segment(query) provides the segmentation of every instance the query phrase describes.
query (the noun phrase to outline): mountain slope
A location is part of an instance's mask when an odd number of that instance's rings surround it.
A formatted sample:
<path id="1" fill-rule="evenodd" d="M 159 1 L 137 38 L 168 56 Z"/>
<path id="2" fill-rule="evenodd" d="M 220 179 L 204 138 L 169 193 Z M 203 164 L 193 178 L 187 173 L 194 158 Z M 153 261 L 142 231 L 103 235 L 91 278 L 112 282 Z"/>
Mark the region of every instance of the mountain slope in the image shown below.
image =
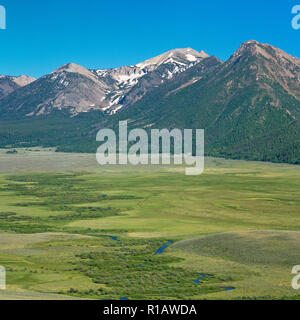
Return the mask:
<path id="1" fill-rule="evenodd" d="M 89 111 L 100 106 L 100 102 L 105 96 L 105 91 L 109 88 L 102 82 L 90 71 L 80 66 L 71 63 L 63 66 L 50 74 L 39 79 L 24 87 L 20 88 L 1 100 L 0 105 L 0 111 L 3 117 L 9 117 L 7 118 L 17 117 L 46 115 L 58 110 L 62 110 L 72 115 L 81 112 Z"/>
<path id="2" fill-rule="evenodd" d="M 290 56 L 279 49 L 266 44 L 261 44 L 255 41 L 248 41 L 243 44 L 227 62 L 219 66 L 217 70 L 206 75 L 192 84 L 180 90 L 174 91 L 167 95 L 163 94 L 157 95 L 158 99 L 151 101 L 146 97 L 138 102 L 122 115 L 123 119 L 131 119 L 131 123 L 131 126 L 146 125 L 163 128 L 206 128 L 206 149 L 210 154 L 263 160 L 282 161 L 289 159 L 294 162 L 300 161 L 299 147 L 300 135 L 299 127 L 300 111 L 300 61 Z M 289 130 L 291 139 L 286 141 L 284 137 Z M 135 123 L 132 119 L 138 119 Z"/>
<path id="3" fill-rule="evenodd" d="M 19 88 L 27 85 L 34 81 L 35 81 L 35 79 L 31 77 L 23 75 L 22 75 L 18 77 L 10 76 L 0 76 L 0 100 L 11 93 L 15 90 Z"/>
<path id="4" fill-rule="evenodd" d="M 129 107 L 134 103 L 139 100 L 149 91 L 163 84 L 177 75 L 185 71 L 209 56 L 204 51 L 198 52 L 190 48 L 189 48 L 171 50 L 163 54 L 145 61 L 136 65 L 106 70 L 94 70 L 93 72 L 104 81 L 112 88 L 106 99 L 107 104 L 104 109 L 109 113 L 115 113 L 121 110 Z"/>

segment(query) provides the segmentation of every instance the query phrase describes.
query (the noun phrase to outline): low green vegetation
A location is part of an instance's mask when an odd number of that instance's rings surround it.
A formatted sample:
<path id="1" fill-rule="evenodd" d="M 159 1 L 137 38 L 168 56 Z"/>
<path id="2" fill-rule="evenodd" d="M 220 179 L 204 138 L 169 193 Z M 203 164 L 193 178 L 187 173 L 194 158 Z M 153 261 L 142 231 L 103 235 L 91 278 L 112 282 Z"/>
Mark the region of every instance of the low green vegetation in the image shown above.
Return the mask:
<path id="1" fill-rule="evenodd" d="M 90 155 L 82 155 L 79 162 L 74 162 L 73 172 L 67 172 L 61 162 L 60 154 L 29 152 L 19 151 L 19 155 L 0 154 L 0 264 L 7 268 L 7 291 L 0 291 L 0 298 L 19 297 L 23 299 L 81 298 L 88 299 L 119 299 L 123 297 L 130 299 L 298 299 L 299 293 L 291 288 L 291 268 L 296 264 L 300 264 L 300 171 L 298 166 L 214 159 L 207 159 L 205 174 L 198 176 L 185 176 L 183 167 L 112 167 L 91 169 Z M 17 173 L 8 173 L 11 163 L 18 165 L 20 156 L 25 167 Z M 32 165 L 32 161 L 41 161 L 46 167 L 39 174 Z M 74 158 L 64 155 L 66 162 Z M 155 254 L 163 246 L 162 252 Z"/>
<path id="2" fill-rule="evenodd" d="M 16 149 L 12 149 L 14 150 L 9 150 L 5 153 L 8 154 L 17 154 L 18 153 Z"/>

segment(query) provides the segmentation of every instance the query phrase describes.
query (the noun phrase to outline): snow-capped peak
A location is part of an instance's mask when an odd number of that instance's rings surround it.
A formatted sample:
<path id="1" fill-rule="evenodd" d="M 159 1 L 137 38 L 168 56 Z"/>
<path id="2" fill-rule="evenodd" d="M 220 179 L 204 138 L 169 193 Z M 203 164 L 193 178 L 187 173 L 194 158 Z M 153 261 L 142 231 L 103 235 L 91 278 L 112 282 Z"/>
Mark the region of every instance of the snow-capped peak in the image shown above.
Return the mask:
<path id="1" fill-rule="evenodd" d="M 163 83 L 167 79 L 171 79 L 177 74 L 183 72 L 194 65 L 198 63 L 209 56 L 203 51 L 199 52 L 191 48 L 182 48 L 170 50 L 162 54 L 144 61 L 135 65 L 121 67 L 113 69 L 106 69 L 92 70 L 94 76 L 96 76 L 99 80 L 104 82 L 111 87 L 111 90 L 107 91 L 107 97 L 103 102 L 105 105 L 103 109 L 110 113 L 114 113 L 122 109 L 126 103 L 126 99 L 129 100 L 128 96 L 128 92 L 134 90 L 135 86 L 147 86 L 147 84 L 141 84 L 145 76 L 149 74 L 155 74 L 157 69 L 156 80 L 159 76 L 159 84 Z M 77 67 L 72 66 L 70 70 L 77 69 Z M 147 82 L 152 81 L 149 76 Z"/>
<path id="2" fill-rule="evenodd" d="M 56 83 L 56 90 L 66 90 L 65 94 L 59 94 L 53 105 L 58 108 L 64 108 L 67 100 L 69 105 L 73 105 L 75 100 L 74 95 L 71 90 L 73 86 L 77 85 L 77 81 L 83 81 L 82 89 L 84 93 L 87 87 L 93 92 L 87 100 L 85 96 L 80 98 L 80 105 L 75 108 L 73 113 L 86 111 L 90 108 L 98 108 L 111 114 L 115 113 L 139 100 L 151 89 L 159 86 L 198 63 L 208 56 L 204 51 L 199 52 L 190 48 L 176 49 L 170 50 L 162 54 L 135 65 L 109 69 L 102 69 L 90 70 L 74 63 L 69 63 L 62 66 L 43 78 L 47 78 Z M 94 82 L 94 85 L 90 85 L 84 78 L 88 78 Z M 83 77 L 76 77 L 71 74 L 81 75 Z"/>
<path id="3" fill-rule="evenodd" d="M 204 51 L 198 52 L 195 50 L 191 48 L 183 48 L 181 49 L 176 49 L 170 50 L 160 55 L 153 58 L 147 60 L 136 65 L 136 67 L 143 68 L 151 66 L 158 66 L 164 63 L 170 58 L 172 57 L 174 62 L 178 61 L 182 63 L 185 62 L 185 63 L 194 62 L 201 59 L 208 57 L 208 56 Z"/>

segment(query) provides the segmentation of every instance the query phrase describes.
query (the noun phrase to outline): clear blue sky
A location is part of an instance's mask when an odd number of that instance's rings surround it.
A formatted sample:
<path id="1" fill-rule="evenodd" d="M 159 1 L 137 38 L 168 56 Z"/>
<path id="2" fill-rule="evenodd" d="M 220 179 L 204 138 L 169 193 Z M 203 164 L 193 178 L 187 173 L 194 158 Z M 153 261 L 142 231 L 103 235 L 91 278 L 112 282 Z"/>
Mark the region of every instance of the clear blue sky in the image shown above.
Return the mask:
<path id="1" fill-rule="evenodd" d="M 0 0 L 0 5 L 5 5 L 7 12 L 7 30 L 0 30 L 0 74 L 9 74 L 13 75 L 26 74 L 37 77 L 50 72 L 66 62 L 74 62 L 89 68 L 107 68 L 134 64 L 174 48 L 191 47 L 199 51 L 203 50 L 225 61 L 244 41 L 252 39 L 277 46 L 295 56 L 300 57 L 300 31 L 293 30 L 291 26 L 291 9 L 295 4 L 300 4 L 300 0 L 254 0 L 250 1 L 234 0 L 221 1 L 183 0 L 71 0 Z"/>

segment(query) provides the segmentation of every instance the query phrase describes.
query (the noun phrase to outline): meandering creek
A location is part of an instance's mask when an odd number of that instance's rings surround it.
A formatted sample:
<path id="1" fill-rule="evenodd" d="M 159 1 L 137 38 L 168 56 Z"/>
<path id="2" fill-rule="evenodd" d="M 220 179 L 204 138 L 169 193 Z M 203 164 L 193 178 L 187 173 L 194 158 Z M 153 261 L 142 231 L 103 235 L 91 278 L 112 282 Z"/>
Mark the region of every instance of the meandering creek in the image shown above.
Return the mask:
<path id="1" fill-rule="evenodd" d="M 152 255 L 160 255 L 164 253 L 164 252 L 168 247 L 174 243 L 173 241 L 169 240 L 168 240 L 162 244 L 162 246 Z M 192 281 L 196 284 L 201 284 L 203 279 L 210 277 L 212 277 L 211 275 L 202 273 L 199 273 L 197 279 L 193 280 Z M 232 287 L 221 287 L 219 288 L 224 290 L 222 291 L 230 291 L 236 289 Z M 107 236 L 110 238 L 114 241 L 121 241 L 115 236 Z M 142 268 L 144 264 L 145 266 L 146 264 L 146 262 L 142 262 L 144 263 L 138 265 L 139 268 Z M 173 288 L 178 286 L 170 286 L 168 287 L 164 287 L 164 289 L 168 290 L 169 288 Z M 120 300 L 128 300 L 128 298 L 126 297 L 121 297 Z M 125 257 L 121 260 L 126 261 Z"/>

